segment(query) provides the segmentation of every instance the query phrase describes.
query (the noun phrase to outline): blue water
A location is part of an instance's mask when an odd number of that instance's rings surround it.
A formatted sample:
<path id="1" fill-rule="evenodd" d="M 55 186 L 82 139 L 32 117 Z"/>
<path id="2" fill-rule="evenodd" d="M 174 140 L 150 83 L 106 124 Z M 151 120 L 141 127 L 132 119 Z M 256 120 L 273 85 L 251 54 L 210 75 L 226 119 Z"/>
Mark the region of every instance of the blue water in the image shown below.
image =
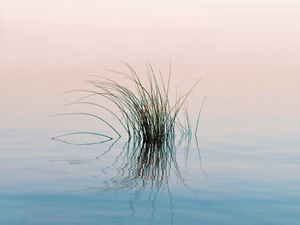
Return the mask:
<path id="1" fill-rule="evenodd" d="M 297 224 L 299 220 L 299 196 L 295 199 L 297 195 L 275 192 L 269 196 L 260 196 L 254 193 L 242 194 L 230 194 L 205 191 L 200 196 L 185 195 L 182 193 L 177 193 L 173 195 L 173 204 L 172 209 L 169 203 L 169 197 L 162 195 L 154 202 L 150 202 L 145 199 L 134 200 L 134 192 L 119 193 L 67 194 L 51 194 L 47 193 L 39 194 L 21 194 L 1 196 L 1 210 L 4 216 L 1 216 L 1 224 L 120 224 L 146 224 L 151 221 L 154 224 L 170 224 L 173 219 L 173 224 L 197 224 L 201 223 L 208 224 Z"/>
<path id="2" fill-rule="evenodd" d="M 1 147 L 2 155 L 1 159 L 0 212 L 0 224 L 7 225 L 21 225 L 55 224 L 59 225 L 102 224 L 207 224 L 211 225 L 254 224 L 268 225 L 299 224 L 300 216 L 300 191 L 299 168 L 300 163 L 299 142 L 294 140 L 285 141 L 255 137 L 216 137 L 202 136 L 200 145 L 202 162 L 200 167 L 195 149 L 191 147 L 186 165 L 184 150 L 178 149 L 177 158 L 184 181 L 179 179 L 173 171 L 168 178 L 168 184 L 157 190 L 149 187 L 141 188 L 137 186 L 118 186 L 129 171 L 124 171 L 123 176 L 118 172 L 123 159 L 114 165 L 107 168 L 115 159 L 123 145 L 122 141 L 113 146 L 112 151 L 103 156 L 99 157 L 108 147 L 103 145 L 82 146 L 70 145 L 51 140 L 49 131 L 29 132 L 10 129 L 1 130 Z"/>

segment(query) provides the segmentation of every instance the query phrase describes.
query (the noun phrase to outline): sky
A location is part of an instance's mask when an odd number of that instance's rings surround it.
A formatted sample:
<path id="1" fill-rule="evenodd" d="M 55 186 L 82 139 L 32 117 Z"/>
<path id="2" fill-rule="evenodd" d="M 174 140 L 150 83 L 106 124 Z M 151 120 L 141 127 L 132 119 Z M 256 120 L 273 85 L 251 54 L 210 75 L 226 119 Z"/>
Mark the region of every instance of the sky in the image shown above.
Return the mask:
<path id="1" fill-rule="evenodd" d="M 43 125 L 32 120 L 38 116 L 45 116 L 58 111 L 56 107 L 67 102 L 67 98 L 58 94 L 64 91 L 85 87 L 86 74 L 101 74 L 105 68 L 120 69 L 119 60 L 125 61 L 139 68 L 143 68 L 148 60 L 158 68 L 167 69 L 171 61 L 174 68 L 174 77 L 179 85 L 186 85 L 181 80 L 190 81 L 189 85 L 202 76 L 199 92 L 202 97 L 208 94 L 209 100 L 206 106 L 206 116 L 210 118 L 208 127 L 215 125 L 215 131 L 219 129 L 220 120 L 224 121 L 228 118 L 235 118 L 240 130 L 247 126 L 253 126 L 253 121 L 263 121 L 270 127 L 266 130 L 279 130 L 283 128 L 294 133 L 300 127 L 291 120 L 287 121 L 286 117 L 295 118 L 299 115 L 300 55 L 300 0 L 187 0 L 183 1 L 175 0 L 119 0 L 42 0 L 0 0 L 0 100 L 1 104 L 0 121 L 3 127 L 25 126 L 31 123 Z"/>
<path id="2" fill-rule="evenodd" d="M 52 62 L 63 61 L 67 63 L 94 63 L 105 60 L 120 59 L 139 63 L 148 59 L 163 63 L 169 60 L 181 62 L 183 66 L 202 66 L 206 71 L 219 67 L 223 68 L 252 67 L 261 68 L 276 67 L 298 69 L 300 61 L 300 22 L 300 2 L 296 0 L 263 0 L 259 1 L 215 0 L 160 1 L 132 0 L 123 1 L 105 0 L 98 1 L 94 0 L 50 0 L 39 1 L 1 0 L 1 34 L 0 38 L 1 59 L 10 62 Z"/>

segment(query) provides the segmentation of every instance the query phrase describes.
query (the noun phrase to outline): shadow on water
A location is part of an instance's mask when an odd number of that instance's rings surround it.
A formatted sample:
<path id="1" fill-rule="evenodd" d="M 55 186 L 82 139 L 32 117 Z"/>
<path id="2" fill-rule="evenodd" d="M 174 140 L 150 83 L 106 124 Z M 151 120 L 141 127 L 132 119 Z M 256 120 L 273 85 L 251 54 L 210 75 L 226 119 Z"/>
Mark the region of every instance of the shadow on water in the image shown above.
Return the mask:
<path id="1" fill-rule="evenodd" d="M 186 187 L 193 191 L 185 182 L 180 170 L 177 160 L 176 152 L 178 147 L 184 145 L 185 153 L 185 167 L 187 162 L 190 147 L 193 137 L 195 138 L 196 148 L 198 152 L 199 162 L 201 167 L 201 161 L 200 150 L 198 144 L 197 131 L 199 123 L 200 114 L 202 110 L 204 102 L 201 105 L 194 130 L 189 116 L 186 100 L 192 89 L 182 96 L 178 98 L 172 106 L 169 100 L 169 87 L 170 73 L 166 86 L 162 80 L 160 84 L 156 79 L 152 66 L 148 64 L 148 88 L 142 84 L 135 71 L 128 65 L 131 74 L 125 74 L 132 81 L 136 89 L 135 93 L 130 90 L 126 87 L 120 85 L 114 81 L 107 79 L 101 82 L 96 80 L 92 82 L 101 92 L 97 91 L 83 90 L 89 94 L 73 103 L 66 105 L 83 104 L 87 104 L 99 107 L 105 110 L 115 117 L 126 131 L 128 138 L 127 142 L 111 164 L 103 168 L 101 174 L 93 177 L 101 176 L 107 173 L 107 171 L 117 168 L 115 175 L 104 181 L 104 186 L 97 188 L 103 191 L 111 191 L 126 190 L 134 193 L 133 199 L 129 201 L 131 213 L 129 217 L 136 215 L 135 203 L 140 199 L 143 194 L 148 195 L 147 200 L 151 207 L 150 217 L 148 222 L 151 224 L 154 218 L 156 209 L 156 202 L 159 194 L 167 193 L 169 199 L 170 213 L 170 223 L 173 224 L 174 211 L 173 200 L 169 183 L 171 174 L 174 174 L 178 181 Z M 92 113 L 83 112 L 75 113 L 66 113 L 56 114 L 56 116 L 86 116 L 91 117 L 104 123 L 116 133 L 118 137 L 114 138 L 107 135 L 94 132 L 74 132 L 54 137 L 53 139 L 59 141 L 69 144 L 84 145 L 111 143 L 107 149 L 101 155 L 89 160 L 98 160 L 109 154 L 121 137 L 120 133 L 108 122 L 101 117 Z M 122 115 L 118 115 L 108 108 L 90 101 L 81 101 L 95 95 L 106 98 L 113 102 Z M 82 135 L 95 135 L 105 139 L 100 141 L 88 143 L 73 143 L 65 140 L 66 137 Z M 178 114 L 183 111 L 181 120 Z M 175 133 L 181 134 L 177 138 Z M 74 163 L 73 159 L 70 163 Z"/>

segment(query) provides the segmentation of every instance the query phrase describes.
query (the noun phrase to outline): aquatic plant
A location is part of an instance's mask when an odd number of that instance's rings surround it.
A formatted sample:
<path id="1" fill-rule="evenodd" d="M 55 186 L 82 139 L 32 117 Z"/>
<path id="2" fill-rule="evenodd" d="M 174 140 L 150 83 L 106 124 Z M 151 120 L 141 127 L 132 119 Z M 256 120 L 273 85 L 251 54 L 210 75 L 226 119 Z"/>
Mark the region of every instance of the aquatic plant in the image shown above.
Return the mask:
<path id="1" fill-rule="evenodd" d="M 129 72 L 109 71 L 124 76 L 128 81 L 125 85 L 112 79 L 103 76 L 93 75 L 96 79 L 88 81 L 97 89 L 85 89 L 75 90 L 68 92 L 82 92 L 89 93 L 76 101 L 66 105 L 81 104 L 87 104 L 95 106 L 107 111 L 123 127 L 127 134 L 127 147 L 132 145 L 131 149 L 127 149 L 133 158 L 143 158 L 148 157 L 148 165 L 155 161 L 157 163 L 159 158 L 176 158 L 174 153 L 176 150 L 175 140 L 177 140 L 179 146 L 184 140 L 186 144 L 186 161 L 187 163 L 188 149 L 191 143 L 192 135 L 192 127 L 187 106 L 187 99 L 199 80 L 184 94 L 171 101 L 170 92 L 171 65 L 167 77 L 167 82 L 163 79 L 161 71 L 155 72 L 151 64 L 147 64 L 147 72 L 146 76 L 140 76 L 133 67 L 125 63 Z M 101 116 L 86 112 L 74 112 L 55 114 L 62 116 L 86 116 L 94 118 L 107 125 L 117 136 L 117 138 L 98 133 L 87 131 L 73 132 L 52 138 L 66 143 L 73 144 L 63 139 L 69 136 L 93 134 L 106 139 L 88 144 L 95 144 L 108 142 L 115 139 L 111 146 L 104 154 L 108 153 L 112 147 L 121 137 L 121 133 L 120 129 L 116 129 L 111 122 Z M 203 102 L 199 112 L 196 125 L 194 128 L 194 134 L 196 141 L 196 146 L 198 151 L 199 161 L 201 161 L 197 135 L 200 114 L 203 106 Z M 99 104 L 89 98 L 94 96 L 102 97 L 115 106 L 111 107 L 104 104 Z M 179 133 L 180 138 L 176 138 L 176 133 Z M 144 155 L 143 157 L 137 155 L 139 154 Z M 176 167 L 176 160 L 173 160 Z"/>
<path id="2" fill-rule="evenodd" d="M 169 95 L 170 89 L 170 77 L 171 71 L 169 71 L 167 83 L 164 81 L 160 72 L 158 79 L 151 64 L 148 64 L 147 81 L 143 82 L 138 74 L 130 65 L 126 64 L 129 70 L 129 73 L 116 72 L 126 76 L 129 81 L 133 84 L 133 88 L 131 89 L 111 79 L 103 77 L 99 80 L 91 80 L 90 83 L 96 87 L 99 91 L 88 91 L 95 95 L 99 95 L 109 100 L 117 109 L 120 114 L 115 113 L 106 107 L 98 105 L 111 113 L 117 119 L 127 132 L 128 136 L 128 141 L 132 141 L 135 143 L 142 143 L 141 146 L 148 146 L 147 149 L 160 149 L 166 145 L 171 145 L 169 141 L 174 141 L 175 133 L 175 129 L 177 126 L 182 134 L 191 134 L 191 129 L 187 111 L 186 116 L 187 126 L 184 126 L 179 120 L 178 115 L 192 90 L 196 86 L 199 81 L 198 80 L 189 91 L 177 99 L 174 104 L 171 104 Z M 114 129 L 119 137 L 122 135 Z"/>
<path id="3" fill-rule="evenodd" d="M 128 73 L 110 70 L 110 71 L 126 77 L 131 84 L 131 88 L 116 81 L 103 76 L 93 75 L 99 79 L 89 81 L 97 90 L 74 90 L 66 93 L 77 92 L 84 92 L 89 94 L 72 103 L 65 105 L 82 104 L 87 104 L 96 106 L 102 108 L 112 115 L 117 120 L 127 133 L 128 142 L 140 143 L 140 146 L 148 146 L 149 149 L 160 149 L 167 145 L 170 146 L 174 145 L 170 141 L 175 142 L 175 133 L 176 127 L 179 132 L 181 137 L 179 143 L 188 138 L 186 149 L 190 146 L 192 135 L 192 128 L 187 108 L 185 104 L 189 95 L 197 84 L 199 80 L 193 85 L 189 91 L 175 99 L 172 104 L 170 98 L 170 87 L 171 65 L 168 74 L 167 81 L 164 81 L 160 69 L 156 74 L 151 64 L 147 64 L 147 72 L 146 79 L 142 79 L 134 69 L 129 64 L 125 63 L 129 71 Z M 118 135 L 117 140 L 121 138 L 120 132 L 107 120 L 98 115 L 85 112 L 74 112 L 72 113 L 60 113 L 52 116 L 89 116 L 97 119 L 112 129 Z M 106 106 L 91 101 L 85 100 L 93 96 L 99 96 L 105 98 L 117 108 L 112 110 Z M 74 132 L 54 137 L 52 139 L 72 144 L 62 139 L 77 134 L 85 134 L 93 132 Z M 106 140 L 94 143 L 102 143 L 110 141 L 116 138 L 99 133 L 97 135 L 106 138 Z M 198 146 L 197 136 L 196 134 L 198 127 L 200 113 L 202 109 L 202 105 L 197 119 L 197 123 L 194 131 L 197 145 Z M 180 111 L 183 115 L 183 123 L 179 118 Z"/>

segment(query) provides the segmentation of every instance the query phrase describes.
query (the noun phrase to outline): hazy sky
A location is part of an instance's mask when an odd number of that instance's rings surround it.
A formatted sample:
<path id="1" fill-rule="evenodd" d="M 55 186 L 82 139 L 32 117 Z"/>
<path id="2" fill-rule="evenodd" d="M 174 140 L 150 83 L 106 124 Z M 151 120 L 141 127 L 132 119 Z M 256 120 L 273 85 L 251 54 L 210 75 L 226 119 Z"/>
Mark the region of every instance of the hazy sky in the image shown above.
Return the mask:
<path id="1" fill-rule="evenodd" d="M 66 63 L 94 63 L 104 60 L 117 58 L 129 61 L 144 61 L 148 59 L 165 62 L 171 60 L 177 61 L 187 66 L 199 65 L 205 68 L 228 67 L 256 67 L 265 68 L 272 67 L 295 68 L 299 69 L 300 59 L 300 1 L 294 0 L 189 0 L 182 1 L 174 0 L 154 0 L 150 1 L 142 0 L 53 0 L 49 1 L 25 0 L 1 0 L 1 60 L 22 62 L 25 60 L 35 62 L 46 61 L 55 63 L 62 60 Z"/>
<path id="2" fill-rule="evenodd" d="M 145 61 L 149 60 L 163 69 L 168 67 L 169 61 L 173 61 L 175 76 L 179 79 L 195 81 L 200 76 L 204 77 L 200 85 L 200 96 L 209 95 L 209 100 L 206 105 L 207 129 L 212 129 L 213 133 L 220 129 L 220 123 L 226 123 L 222 128 L 226 130 L 231 126 L 239 132 L 249 130 L 253 125 L 255 133 L 258 125 L 269 131 L 285 132 L 283 128 L 295 133 L 299 126 L 291 119 L 288 126 L 286 119 L 280 121 L 279 118 L 299 118 L 300 104 L 300 0 L 175 0 L 56 0 L 0 0 L 0 99 L 1 105 L 0 118 L 2 126 L 11 127 L 16 125 L 25 127 L 29 124 L 45 124 L 33 122 L 42 113 L 44 118 L 54 112 L 54 108 L 66 102 L 65 96 L 58 95 L 63 91 L 85 87 L 86 73 L 96 73 L 105 68 L 114 68 L 118 63 L 116 59 L 124 60 L 131 64 L 144 66 Z M 227 118 L 234 118 L 238 123 L 234 124 Z M 178 81 L 181 86 L 186 83 Z"/>

